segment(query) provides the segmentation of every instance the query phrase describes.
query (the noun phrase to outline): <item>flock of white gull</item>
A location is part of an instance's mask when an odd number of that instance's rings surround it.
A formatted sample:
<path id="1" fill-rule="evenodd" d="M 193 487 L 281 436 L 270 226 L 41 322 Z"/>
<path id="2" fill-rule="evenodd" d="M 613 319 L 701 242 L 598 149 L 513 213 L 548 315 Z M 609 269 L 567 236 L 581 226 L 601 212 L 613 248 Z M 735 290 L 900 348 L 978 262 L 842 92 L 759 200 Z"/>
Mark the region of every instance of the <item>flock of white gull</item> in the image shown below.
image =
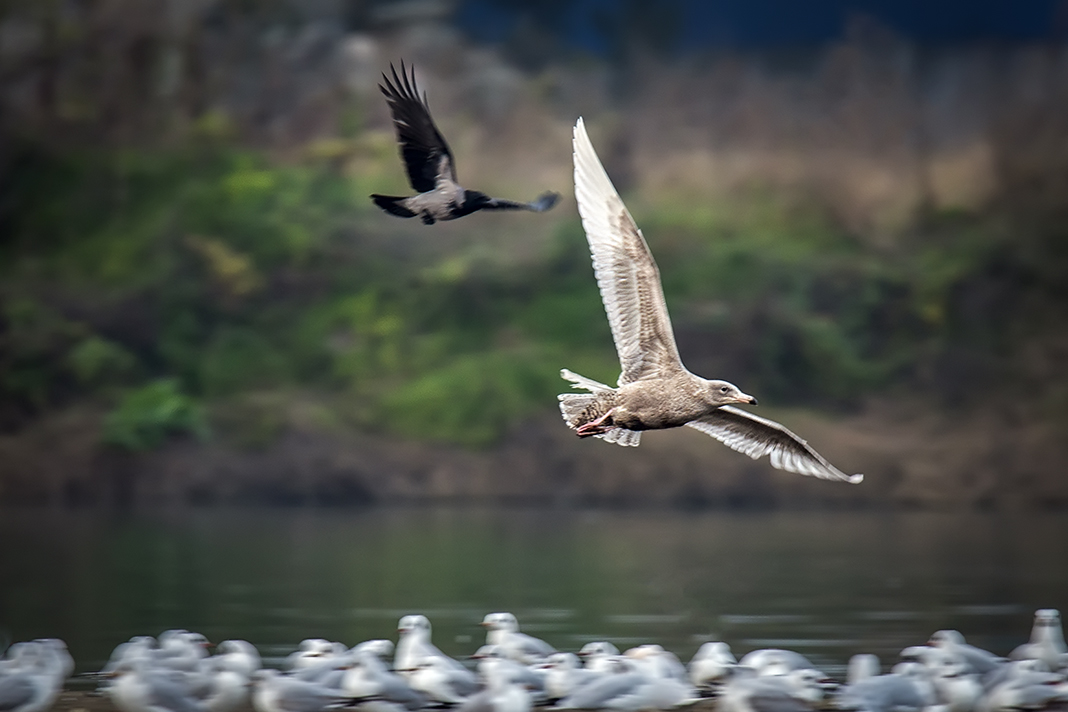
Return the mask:
<path id="1" fill-rule="evenodd" d="M 609 642 L 591 642 L 576 653 L 558 651 L 542 640 L 520 632 L 516 616 L 506 612 L 486 615 L 487 642 L 464 663 L 445 654 L 431 643 L 431 624 L 424 615 L 406 615 L 398 621 L 399 640 L 369 640 L 352 647 L 321 639 L 307 639 L 284 661 L 283 670 L 264 668 L 256 647 L 243 640 L 227 640 L 209 656 L 210 643 L 202 634 L 172 629 L 155 638 L 142 635 L 118 646 L 100 673 L 100 688 L 121 712 L 232 712 L 251 703 L 256 712 L 320 712 L 347 708 L 368 712 L 409 712 L 437 708 L 456 708 L 458 712 L 531 712 L 536 706 L 551 710 L 669 710 L 711 699 L 722 712 L 808 712 L 819 709 L 865 712 L 990 712 L 1068 708 L 1068 657 L 1059 612 L 1050 608 L 1037 611 L 1030 641 L 1002 657 L 965 643 L 959 631 L 938 630 L 925 645 L 907 647 L 889 673 L 881 674 L 879 659 L 867 653 L 852 657 L 844 685 L 831 680 L 800 653 L 779 649 L 754 650 L 737 660 L 725 642 L 705 642 L 687 666 L 658 644 L 641 645 L 622 652 Z M 43 639 L 13 644 L 0 662 L 0 712 L 44 712 L 52 707 L 75 664 L 62 640 Z"/>

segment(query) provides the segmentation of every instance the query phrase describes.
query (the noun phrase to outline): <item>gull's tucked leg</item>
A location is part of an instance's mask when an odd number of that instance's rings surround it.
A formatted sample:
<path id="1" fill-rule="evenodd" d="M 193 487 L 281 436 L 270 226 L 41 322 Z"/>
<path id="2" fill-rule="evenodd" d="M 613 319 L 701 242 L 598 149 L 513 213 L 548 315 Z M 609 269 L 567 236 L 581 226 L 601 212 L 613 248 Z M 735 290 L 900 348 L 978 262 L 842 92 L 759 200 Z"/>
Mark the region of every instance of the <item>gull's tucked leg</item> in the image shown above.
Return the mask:
<path id="1" fill-rule="evenodd" d="M 587 437 L 602 434 L 615 427 L 611 420 L 613 409 L 611 409 L 595 420 L 587 422 L 574 430 L 579 437 Z"/>

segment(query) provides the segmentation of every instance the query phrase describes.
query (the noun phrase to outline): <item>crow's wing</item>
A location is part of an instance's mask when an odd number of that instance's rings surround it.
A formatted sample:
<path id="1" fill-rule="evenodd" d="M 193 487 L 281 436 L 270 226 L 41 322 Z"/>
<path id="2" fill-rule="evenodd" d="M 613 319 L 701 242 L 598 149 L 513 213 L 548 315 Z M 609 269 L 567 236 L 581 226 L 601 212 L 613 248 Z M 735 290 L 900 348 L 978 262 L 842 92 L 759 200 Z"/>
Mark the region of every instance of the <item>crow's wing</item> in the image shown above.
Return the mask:
<path id="1" fill-rule="evenodd" d="M 546 212 L 556 205 L 560 197 L 558 193 L 549 191 L 542 194 L 533 201 L 529 202 L 523 202 L 497 198 L 490 198 L 488 202 L 480 208 L 486 210 L 527 210 L 535 212 Z"/>
<path id="2" fill-rule="evenodd" d="M 455 183 L 456 177 L 452 154 L 444 138 L 433 122 L 425 94 L 420 98 L 415 82 L 414 67 L 410 69 L 410 76 L 402 60 L 400 77 L 391 63 L 392 81 L 383 73 L 384 85 L 378 85 L 389 105 L 400 144 L 400 150 L 411 185 L 418 193 L 432 191 L 442 174 Z"/>

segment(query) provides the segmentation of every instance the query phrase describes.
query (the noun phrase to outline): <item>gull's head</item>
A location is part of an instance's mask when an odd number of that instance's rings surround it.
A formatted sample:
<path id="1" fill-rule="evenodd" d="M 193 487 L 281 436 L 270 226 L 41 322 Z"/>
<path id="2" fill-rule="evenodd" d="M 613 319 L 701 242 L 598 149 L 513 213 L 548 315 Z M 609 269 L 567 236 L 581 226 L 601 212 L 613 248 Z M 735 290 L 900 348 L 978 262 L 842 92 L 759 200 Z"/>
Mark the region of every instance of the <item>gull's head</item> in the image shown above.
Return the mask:
<path id="1" fill-rule="evenodd" d="M 488 644 L 480 647 L 469 657 L 472 659 L 478 660 L 495 659 L 500 659 L 504 657 L 504 655 L 499 646 L 494 644 Z"/>
<path id="2" fill-rule="evenodd" d="M 332 648 L 332 642 L 319 638 L 317 639 L 306 639 L 302 640 L 299 646 L 299 651 L 315 656 L 319 656 L 331 652 Z"/>
<path id="3" fill-rule="evenodd" d="M 1055 609 L 1040 609 L 1035 612 L 1034 625 L 1038 627 L 1060 627 L 1061 624 L 1059 611 Z"/>
<path id="4" fill-rule="evenodd" d="M 354 649 L 358 652 L 367 652 L 382 658 L 387 658 L 393 654 L 395 650 L 395 646 L 392 640 L 384 639 L 373 639 L 359 643 Z"/>
<path id="5" fill-rule="evenodd" d="M 756 405 L 757 399 L 742 392 L 737 386 L 725 381 L 713 380 L 705 382 L 705 390 L 702 397 L 710 406 L 717 407 L 725 405 L 739 404 Z"/>
<path id="6" fill-rule="evenodd" d="M 431 629 L 431 625 L 426 616 L 417 614 L 403 616 L 398 623 L 398 632 L 405 633 L 416 631 L 421 631 L 429 633 Z"/>
<path id="7" fill-rule="evenodd" d="M 204 649 L 215 646 L 205 636 L 199 633 L 191 632 L 187 632 L 181 636 L 186 643 L 199 648 Z"/>
<path id="8" fill-rule="evenodd" d="M 806 701 L 814 705 L 820 702 L 824 696 L 823 690 L 825 685 L 831 682 L 822 672 L 814 669 L 801 669 L 790 671 L 786 676 L 789 685 L 793 688 L 793 696 Z"/>
<path id="9" fill-rule="evenodd" d="M 962 645 L 966 642 L 963 636 L 959 631 L 953 630 L 940 630 L 932 634 L 929 640 L 929 645 L 940 648 L 947 648 L 956 645 Z"/>
<path id="10" fill-rule="evenodd" d="M 861 680 L 874 677 L 880 675 L 880 665 L 878 657 L 872 654 L 858 654 L 852 656 L 848 662 L 847 675 L 847 680 L 848 684 L 853 684 Z"/>
<path id="11" fill-rule="evenodd" d="M 617 647 L 610 642 L 602 641 L 596 641 L 585 644 L 578 654 L 580 658 L 601 656 L 604 655 L 618 655 L 619 651 Z"/>
<path id="12" fill-rule="evenodd" d="M 516 618 L 513 614 L 506 612 L 499 612 L 487 614 L 481 624 L 482 626 L 494 631 L 499 630 L 514 632 L 518 631 L 518 623 Z"/>
<path id="13" fill-rule="evenodd" d="M 732 653 L 728 643 L 717 641 L 703 643 L 693 658 L 702 660 L 709 659 L 727 663 L 737 663 L 736 659 Z"/>
<path id="14" fill-rule="evenodd" d="M 581 667 L 578 656 L 576 654 L 568 652 L 558 652 L 549 655 L 546 661 L 549 667 L 559 669 L 576 669 Z"/>

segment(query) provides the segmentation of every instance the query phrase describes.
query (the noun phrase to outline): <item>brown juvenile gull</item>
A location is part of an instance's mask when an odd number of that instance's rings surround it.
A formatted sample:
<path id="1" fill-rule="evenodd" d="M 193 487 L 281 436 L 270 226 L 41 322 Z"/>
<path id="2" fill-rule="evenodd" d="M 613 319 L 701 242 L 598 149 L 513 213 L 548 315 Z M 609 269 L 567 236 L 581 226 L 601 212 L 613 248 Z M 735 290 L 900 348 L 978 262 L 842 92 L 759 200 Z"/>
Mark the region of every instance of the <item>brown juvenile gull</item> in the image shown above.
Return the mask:
<path id="1" fill-rule="evenodd" d="M 643 236 L 608 177 L 595 152 L 580 117 L 574 131 L 575 190 L 578 207 L 591 250 L 594 270 L 622 367 L 616 389 L 563 369 L 560 376 L 590 393 L 568 393 L 559 395 L 561 412 L 568 426 L 581 437 L 593 436 L 624 446 L 638 446 L 641 431 L 688 425 L 755 459 L 769 454 L 772 466 L 791 472 L 853 483 L 862 482 L 862 474 L 846 475 L 832 465 L 803 440 L 780 424 L 751 414 L 730 404 L 756 404 L 757 400 L 726 381 L 704 379 L 689 372 L 682 364 L 676 345 L 657 268 Z"/>
<path id="2" fill-rule="evenodd" d="M 433 122 L 425 92 L 421 100 L 415 83 L 414 66 L 408 75 L 402 60 L 400 77 L 391 63 L 392 81 L 383 73 L 384 85 L 378 85 L 389 104 L 409 182 L 419 194 L 409 197 L 374 194 L 370 196 L 377 206 L 391 214 L 406 218 L 418 216 L 427 226 L 439 221 L 456 219 L 480 210 L 524 210 L 543 212 L 553 208 L 560 196 L 556 193 L 547 191 L 530 203 L 494 198 L 478 191 L 466 190 L 458 184 L 453 156 L 444 138 Z"/>

